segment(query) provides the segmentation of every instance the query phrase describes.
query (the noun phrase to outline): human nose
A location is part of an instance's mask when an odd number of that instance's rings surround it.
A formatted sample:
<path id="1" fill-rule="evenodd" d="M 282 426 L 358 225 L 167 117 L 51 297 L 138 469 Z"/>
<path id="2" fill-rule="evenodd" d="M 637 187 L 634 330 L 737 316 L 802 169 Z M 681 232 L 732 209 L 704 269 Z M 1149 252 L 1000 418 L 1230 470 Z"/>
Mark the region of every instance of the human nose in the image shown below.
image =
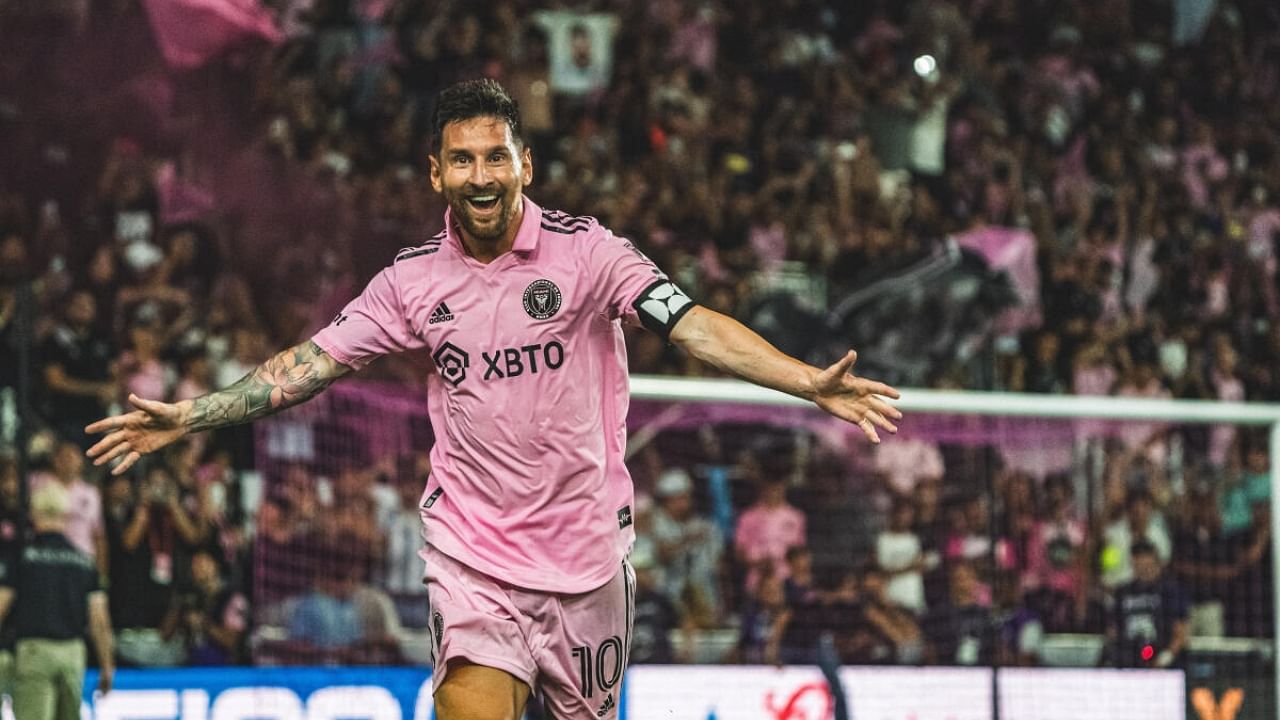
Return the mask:
<path id="1" fill-rule="evenodd" d="M 468 177 L 468 182 L 472 185 L 479 188 L 487 187 L 490 181 L 490 173 L 485 163 L 481 162 L 476 162 L 471 164 L 471 171 Z"/>

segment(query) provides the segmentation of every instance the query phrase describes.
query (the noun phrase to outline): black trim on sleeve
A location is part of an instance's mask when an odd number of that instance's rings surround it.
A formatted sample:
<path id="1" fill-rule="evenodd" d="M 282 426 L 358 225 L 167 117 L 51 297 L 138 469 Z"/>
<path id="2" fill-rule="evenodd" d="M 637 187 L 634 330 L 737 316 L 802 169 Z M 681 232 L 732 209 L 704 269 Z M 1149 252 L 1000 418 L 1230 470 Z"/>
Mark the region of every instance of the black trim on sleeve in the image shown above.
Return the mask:
<path id="1" fill-rule="evenodd" d="M 432 246 L 428 246 L 412 249 L 396 256 L 394 262 L 399 262 L 410 258 L 436 253 L 440 248 L 438 243 Z"/>
<path id="2" fill-rule="evenodd" d="M 664 340 L 669 339 L 670 333 L 678 322 L 695 304 L 684 292 L 669 279 L 664 277 L 657 280 L 645 288 L 636 299 L 632 305 L 643 325 Z"/>

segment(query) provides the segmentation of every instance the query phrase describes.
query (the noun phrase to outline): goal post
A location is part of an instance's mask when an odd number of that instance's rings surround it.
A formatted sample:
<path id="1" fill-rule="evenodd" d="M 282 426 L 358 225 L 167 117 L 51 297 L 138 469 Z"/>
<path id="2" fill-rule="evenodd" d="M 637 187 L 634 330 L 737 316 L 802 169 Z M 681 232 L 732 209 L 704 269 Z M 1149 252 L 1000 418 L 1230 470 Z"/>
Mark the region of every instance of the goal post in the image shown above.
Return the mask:
<path id="1" fill-rule="evenodd" d="M 903 422 L 910 423 L 910 413 L 1060 419 L 1090 419 L 1120 421 L 1158 421 L 1187 424 L 1211 424 L 1224 423 L 1267 427 L 1270 461 L 1270 522 L 1273 547 L 1280 534 L 1280 443 L 1280 404 L 1164 399 L 943 390 L 904 388 L 894 405 L 909 415 Z M 806 405 L 807 401 L 784 393 L 736 380 L 635 375 L 631 379 L 632 398 L 670 402 L 723 402 L 796 407 Z M 1280 553 L 1272 552 L 1273 614 L 1280 599 Z M 1275 632 L 1271 643 L 1276 686 L 1280 688 L 1280 632 Z"/>

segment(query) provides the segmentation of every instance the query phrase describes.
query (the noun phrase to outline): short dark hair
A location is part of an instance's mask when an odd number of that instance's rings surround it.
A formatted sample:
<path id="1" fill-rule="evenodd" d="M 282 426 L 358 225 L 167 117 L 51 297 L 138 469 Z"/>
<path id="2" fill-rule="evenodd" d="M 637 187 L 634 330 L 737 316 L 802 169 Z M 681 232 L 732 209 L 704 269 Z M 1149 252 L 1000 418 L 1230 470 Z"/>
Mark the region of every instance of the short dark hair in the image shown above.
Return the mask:
<path id="1" fill-rule="evenodd" d="M 522 142 L 522 125 L 518 104 L 497 81 L 486 78 L 459 82 L 444 89 L 438 94 L 431 121 L 431 151 L 436 154 L 441 150 L 443 130 L 448 124 L 480 117 L 494 117 L 505 121 L 517 143 Z"/>
<path id="2" fill-rule="evenodd" d="M 1154 498 L 1150 492 L 1142 488 L 1134 488 L 1129 491 L 1126 496 L 1125 505 L 1126 510 L 1132 509 L 1140 503 L 1144 503 L 1154 505 Z"/>
<path id="3" fill-rule="evenodd" d="M 1144 555 L 1158 557 L 1158 552 L 1156 546 L 1146 539 L 1140 539 L 1132 543 L 1130 550 L 1131 557 L 1136 557 Z"/>
<path id="4" fill-rule="evenodd" d="M 799 557 L 811 554 L 808 548 L 803 545 L 793 545 L 788 547 L 785 554 L 785 559 L 789 562 Z"/>

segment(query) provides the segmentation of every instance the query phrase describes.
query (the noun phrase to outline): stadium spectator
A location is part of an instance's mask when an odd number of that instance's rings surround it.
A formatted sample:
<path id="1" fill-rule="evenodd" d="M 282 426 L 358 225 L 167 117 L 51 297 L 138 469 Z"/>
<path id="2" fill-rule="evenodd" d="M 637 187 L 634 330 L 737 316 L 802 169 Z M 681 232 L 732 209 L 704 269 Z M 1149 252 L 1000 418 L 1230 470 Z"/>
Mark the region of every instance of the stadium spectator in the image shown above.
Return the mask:
<path id="1" fill-rule="evenodd" d="M 945 472 L 943 457 L 937 444 L 919 439 L 904 439 L 903 441 L 879 446 L 875 452 L 875 467 L 884 477 L 891 494 L 896 497 L 910 497 L 919 483 L 941 481 Z"/>
<path id="2" fill-rule="evenodd" d="M 818 662 L 820 641 L 826 633 L 835 639 L 849 636 L 855 624 L 854 618 L 858 615 L 856 577 L 851 573 L 836 575 L 837 583 L 823 583 L 832 587 L 820 587 L 814 572 L 812 553 L 802 545 L 789 548 L 786 558 L 788 573 L 783 585 L 785 608 L 777 619 L 778 661 L 788 664 L 812 664 Z M 841 645 L 837 639 L 837 649 Z"/>
<path id="3" fill-rule="evenodd" d="M 313 572 L 311 565 L 318 561 L 311 549 L 317 538 L 322 508 L 314 479 L 301 464 L 291 463 L 282 470 L 279 478 L 268 479 L 266 496 L 259 507 L 257 516 L 256 557 L 262 568 L 262 573 L 271 578 L 271 583 L 259 592 L 256 599 L 265 605 L 305 592 Z"/>
<path id="4" fill-rule="evenodd" d="M 143 397 L 171 397 L 177 378 L 176 370 L 160 356 L 164 348 L 158 316 L 135 321 L 128 328 L 128 348 L 120 357 L 119 371 L 124 391 Z"/>
<path id="5" fill-rule="evenodd" d="M 949 569 L 949 596 L 946 602 L 932 609 L 922 620 L 926 643 L 924 658 L 928 664 L 962 665 L 983 665 L 991 663 L 993 643 L 998 637 L 989 608 L 979 602 L 979 579 L 974 569 L 966 563 L 955 563 Z"/>
<path id="6" fill-rule="evenodd" d="M 676 607 L 660 589 L 657 560 L 651 548 L 643 550 L 636 548 L 629 557 L 636 575 L 636 594 L 633 626 L 631 638 L 630 661 L 636 664 L 669 664 L 677 661 L 678 657 L 671 641 L 673 631 L 689 629 Z M 686 631 L 682 647 L 687 654 L 690 636 Z"/>
<path id="7" fill-rule="evenodd" d="M 716 524 L 696 512 L 693 499 L 693 481 L 684 469 L 673 468 L 664 472 L 658 479 L 654 492 L 657 502 L 652 512 L 652 536 L 656 544 L 667 597 L 688 617 L 701 627 L 715 627 L 721 622 L 721 591 L 722 559 L 724 543 Z"/>
<path id="8" fill-rule="evenodd" d="M 178 636 L 186 652 L 185 664 L 195 666 L 215 666 L 240 664 L 244 657 L 244 641 L 249 619 L 248 602 L 244 595 L 225 582 L 214 556 L 206 550 L 197 550 L 190 558 L 189 581 L 174 590 L 172 604 L 161 625 L 161 636 L 166 640 Z"/>
<path id="9" fill-rule="evenodd" d="M 32 494 L 31 521 L 36 535 L 14 563 L 0 567 L 0 624 L 11 618 L 17 640 L 14 653 L 13 712 L 25 719 L 48 720 L 76 717 L 79 713 L 86 660 L 85 635 L 92 639 L 99 666 L 98 690 L 105 693 L 112 689 L 115 666 L 112 632 L 107 600 L 98 571 L 92 559 L 76 549 L 61 531 L 68 508 L 67 490 L 59 483 L 47 483 Z"/>
<path id="10" fill-rule="evenodd" d="M 947 528 L 942 541 L 942 556 L 948 561 L 959 561 L 977 563 L 985 569 L 988 562 L 992 539 L 988 532 L 988 502 L 983 495 L 973 495 L 954 502 L 946 509 Z"/>
<path id="11" fill-rule="evenodd" d="M 785 579 L 787 571 L 786 554 L 790 548 L 807 544 L 806 519 L 802 511 L 789 503 L 786 496 L 786 478 L 773 475 L 763 475 L 757 486 L 757 499 L 740 516 L 735 530 L 734 547 L 738 560 L 747 570 L 745 588 L 748 593 L 754 592 L 764 574 L 775 572 Z"/>
<path id="12" fill-rule="evenodd" d="M 129 476 L 109 478 L 104 506 L 104 522 L 109 560 L 109 600 L 112 622 L 117 634 L 117 653 L 122 664 L 137 666 L 173 666 L 181 663 L 186 656 L 180 642 L 167 641 L 160 635 L 160 625 L 169 606 L 171 595 L 171 567 L 163 557 L 163 536 L 152 524 L 158 513 L 151 501 Z"/>
<path id="13" fill-rule="evenodd" d="M 1077 627 L 1083 615 L 1089 591 L 1085 583 L 1087 567 L 1087 527 L 1075 516 L 1075 502 L 1069 477 L 1053 476 L 1046 480 L 1045 489 L 1047 510 L 1044 518 L 1036 522 L 1030 533 L 1026 547 L 1027 559 L 1022 585 L 1029 605 L 1033 607 L 1049 632 L 1066 632 Z"/>
<path id="14" fill-rule="evenodd" d="M 736 661 L 746 664 L 776 664 L 780 661 L 781 637 L 784 628 L 780 620 L 787 609 L 784 591 L 784 582 L 778 574 L 770 573 L 762 577 L 757 591 L 743 600 L 741 611 L 739 638 L 733 656 Z"/>
<path id="15" fill-rule="evenodd" d="M 317 566 L 309 591 L 287 605 L 287 630 L 288 644 L 282 656 L 304 663 L 392 664 L 398 661 L 400 627 L 393 603 L 386 594 L 359 580 L 362 569 L 357 558 L 345 556 L 343 547 L 329 543 L 323 550 L 330 563 Z"/>
<path id="16" fill-rule="evenodd" d="M 0 559 L 11 559 L 21 546 L 23 533 L 26 525 L 25 512 L 22 506 L 17 458 L 12 455 L 0 452 Z"/>
<path id="17" fill-rule="evenodd" d="M 890 601 L 918 615 L 923 614 L 926 608 L 924 580 L 924 572 L 929 569 L 920 539 L 913 530 L 914 518 L 914 506 L 908 499 L 895 500 L 889 519 L 889 527 L 880 533 L 876 542 L 876 562 L 889 578 L 885 593 Z"/>
<path id="18" fill-rule="evenodd" d="M 1173 580 L 1165 577 L 1156 546 L 1148 541 L 1140 539 L 1130 549 L 1133 568 L 1133 579 L 1117 587 L 1111 596 L 1107 634 L 1112 641 L 1111 660 L 1116 667 L 1170 667 L 1182 661 L 1188 638 L 1188 600 L 1182 588 Z"/>
<path id="19" fill-rule="evenodd" d="M 27 249 L 24 237 L 12 230 L 0 232 L 0 351 L 6 352 L 6 357 L 18 359 L 19 343 L 23 341 L 18 335 L 18 283 L 26 279 Z M 17 386 L 19 366 L 17 362 L 9 362 L 0 367 L 0 392 L 12 392 Z M 12 438 L 6 437 L 7 442 L 12 442 Z M 14 401 L 6 398 L 5 403 Z"/>
<path id="20" fill-rule="evenodd" d="M 86 425 L 118 401 L 118 387 L 114 379 L 116 363 L 113 344 L 94 329 L 98 313 L 96 302 L 91 294 L 84 290 L 75 290 L 67 298 L 62 322 L 53 329 L 41 347 L 42 377 L 45 391 L 43 406 L 45 415 L 58 433 L 84 450 L 91 444 L 83 429 Z"/>
<path id="21" fill-rule="evenodd" d="M 872 565 L 864 571 L 861 583 L 861 601 L 862 619 L 870 633 L 875 639 L 870 660 L 879 663 L 902 664 L 914 664 L 921 661 L 925 639 L 918 621 L 910 611 L 894 603 L 887 595 L 887 576 L 879 567 Z"/>
<path id="22" fill-rule="evenodd" d="M 1240 571 L 1235 556 L 1239 550 L 1224 536 L 1220 512 L 1216 499 L 1208 487 L 1197 487 L 1189 490 L 1184 501 L 1184 516 L 1173 539 L 1173 561 L 1171 565 L 1173 576 L 1189 593 L 1191 605 L 1188 611 L 1189 633 L 1194 636 L 1220 637 L 1224 634 L 1225 622 L 1223 597 L 1229 593 L 1229 586 L 1238 576 Z"/>
<path id="23" fill-rule="evenodd" d="M 1272 535 L 1270 524 L 1271 512 L 1267 502 L 1253 504 L 1253 519 L 1249 530 L 1236 536 L 1235 541 L 1239 543 L 1240 553 L 1235 560 L 1239 575 L 1223 589 L 1223 597 L 1226 607 L 1228 635 L 1235 637 L 1264 637 L 1274 631 L 1275 621 L 1271 613 L 1259 610 L 1271 606 L 1273 595 Z"/>
<path id="24" fill-rule="evenodd" d="M 106 537 L 103 522 L 103 508 L 101 495 L 98 487 L 85 479 L 83 450 L 77 445 L 68 441 L 59 441 L 52 454 L 50 472 L 36 472 L 31 477 L 30 487 L 32 494 L 47 482 L 59 483 L 67 492 L 69 506 L 63 532 L 76 548 L 95 560 L 101 572 L 105 575 L 107 567 Z"/>
<path id="25" fill-rule="evenodd" d="M 424 564 L 419 554 L 422 544 L 420 507 L 425 480 L 430 471 L 429 461 L 424 460 L 425 466 L 412 473 L 403 473 L 396 481 L 398 503 L 395 508 L 383 514 L 379 524 L 379 530 L 386 543 L 382 586 L 394 601 L 401 624 L 411 628 L 426 628 L 429 624 L 428 604 L 425 586 L 422 581 Z"/>
<path id="26" fill-rule="evenodd" d="M 26 513 L 20 498 L 20 482 L 16 458 L 0 452 L 0 561 L 8 565 L 15 562 L 25 541 Z M 15 635 L 12 619 L 0 624 L 0 693 L 12 695 L 13 668 Z"/>
<path id="27" fill-rule="evenodd" d="M 1134 570 L 1129 550 L 1136 542 L 1145 541 L 1152 545 L 1161 564 L 1167 564 L 1172 554 L 1172 542 L 1162 515 L 1156 513 L 1151 495 L 1144 490 L 1131 490 L 1125 501 L 1125 514 L 1105 528 L 1101 544 L 1101 581 L 1103 586 L 1109 589 L 1130 581 L 1133 577 Z"/>
<path id="28" fill-rule="evenodd" d="M 1224 534 L 1235 535 L 1249 530 L 1253 524 L 1253 507 L 1256 503 L 1267 502 L 1270 497 L 1270 462 L 1264 438 L 1261 434 L 1244 433 L 1241 444 L 1244 458 L 1244 467 L 1229 472 L 1227 481 L 1220 497 Z"/>

